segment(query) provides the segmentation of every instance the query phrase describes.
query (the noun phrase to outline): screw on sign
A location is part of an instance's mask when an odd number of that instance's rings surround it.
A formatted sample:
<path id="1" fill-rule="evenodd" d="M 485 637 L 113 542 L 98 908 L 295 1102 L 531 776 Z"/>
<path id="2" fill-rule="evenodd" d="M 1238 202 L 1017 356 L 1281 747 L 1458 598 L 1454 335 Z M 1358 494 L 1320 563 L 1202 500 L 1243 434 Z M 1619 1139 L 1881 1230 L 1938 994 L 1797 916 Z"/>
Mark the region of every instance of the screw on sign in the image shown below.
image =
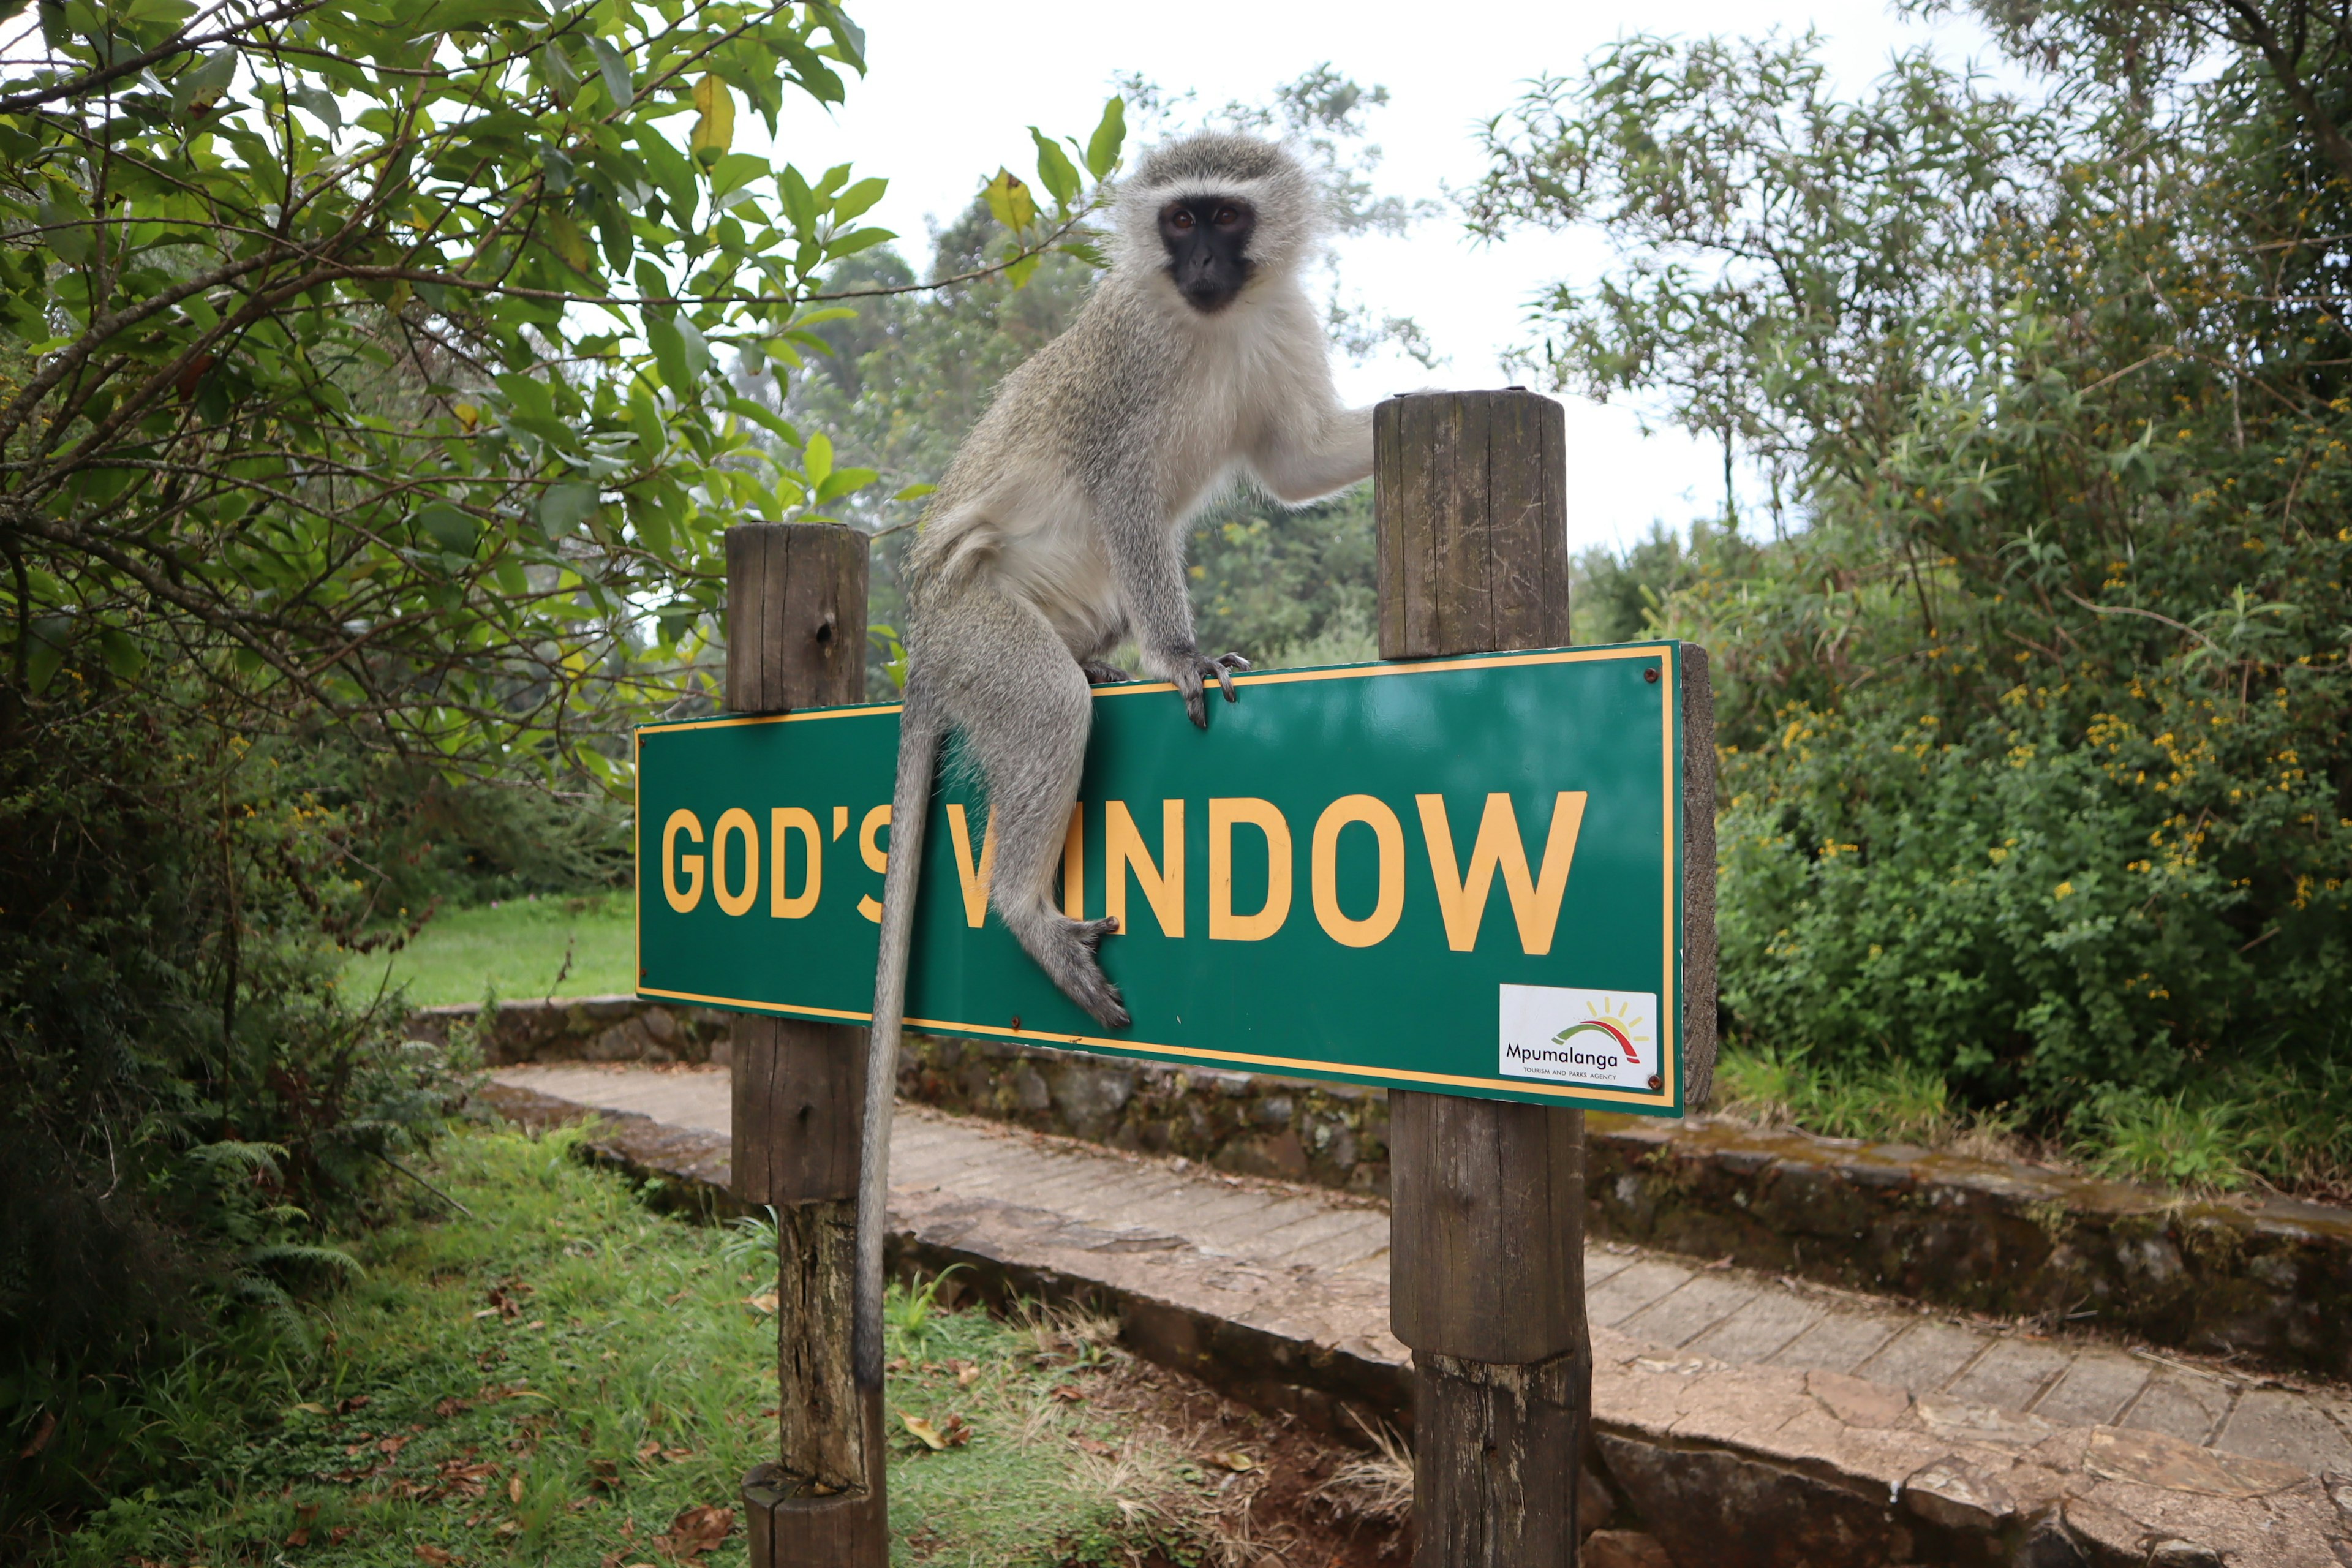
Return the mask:
<path id="1" fill-rule="evenodd" d="M 1054 988 L 992 914 L 986 805 L 951 775 L 939 787 L 922 834 L 907 1024 L 931 1033 L 1385 1086 L 1391 1090 L 1393 1328 L 1416 1354 L 1418 1562 L 1504 1567 L 1572 1560 L 1590 1358 L 1581 1284 L 1582 1108 L 1670 1116 L 1704 1099 L 1713 1055 L 1713 740 L 1704 652 L 1681 642 L 1570 647 L 1560 410 L 1544 397 L 1494 392 L 1391 399 L 1375 417 L 1381 664 L 1245 673 L 1206 733 L 1170 721 L 1156 682 L 1095 688 L 1091 737 L 1054 896 L 1066 916 L 1118 921 L 1102 953 L 1134 1022 L 1106 1030 Z M 847 655 L 864 647 L 864 541 L 844 530 L 768 524 L 730 532 L 730 649 L 729 715 L 640 731 L 640 992 L 737 1012 L 735 1177 L 740 1200 L 776 1205 L 782 1258 L 780 1458 L 746 1479 L 744 1520 L 755 1566 L 883 1560 L 881 1406 L 851 1384 L 845 1206 L 858 1152 L 855 1088 L 863 1073 L 897 746 L 896 705 L 855 706 Z"/>

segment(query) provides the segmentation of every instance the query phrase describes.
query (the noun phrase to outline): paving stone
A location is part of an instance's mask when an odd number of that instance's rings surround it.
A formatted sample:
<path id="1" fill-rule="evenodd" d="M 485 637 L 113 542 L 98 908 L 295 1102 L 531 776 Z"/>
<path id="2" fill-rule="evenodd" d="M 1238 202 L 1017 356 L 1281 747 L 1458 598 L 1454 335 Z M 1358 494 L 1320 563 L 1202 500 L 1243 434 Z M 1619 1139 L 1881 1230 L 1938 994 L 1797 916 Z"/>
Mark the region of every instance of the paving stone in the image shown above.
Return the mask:
<path id="1" fill-rule="evenodd" d="M 1915 1320 L 1912 1325 L 1855 1370 L 1860 1376 L 1909 1389 L 1916 1394 L 1939 1392 L 1986 1349 L 1990 1335 L 1932 1320 Z"/>
<path id="2" fill-rule="evenodd" d="M 2218 1379 L 2166 1369 L 2157 1372 L 2116 1425 L 2161 1432 L 2200 1446 L 2207 1444 L 2228 1414 L 2231 1400 L 2230 1387 Z"/>
<path id="3" fill-rule="evenodd" d="M 1688 1351 L 1738 1363 L 1767 1362 L 1824 1316 L 1824 1308 L 1785 1289 L 1767 1288 L 1718 1324 L 1686 1344 Z"/>
<path id="4" fill-rule="evenodd" d="M 1637 1259 L 1638 1255 L 1631 1252 L 1618 1253 L 1602 1247 L 1588 1246 L 1585 1251 L 1584 1261 L 1586 1284 L 1588 1292 L 1629 1267 Z"/>
<path id="5" fill-rule="evenodd" d="M 2334 1471 L 2352 1470 L 2352 1443 L 2327 1415 L 2301 1394 L 2280 1389 L 2249 1389 L 2240 1395 L 2213 1447 L 2231 1453 L 2296 1465 L 2307 1470 Z"/>
<path id="6" fill-rule="evenodd" d="M 2021 1412 L 2032 1409 L 2038 1397 L 2052 1386 L 2074 1357 L 2069 1348 L 2014 1336 L 1997 1339 L 1985 1353 L 1945 1387 L 1950 1397 Z"/>
<path id="7" fill-rule="evenodd" d="M 1770 1358 L 1771 1365 L 1850 1373 L 1890 1340 L 1909 1320 L 1884 1320 L 1841 1309 L 1827 1310 L 1822 1320 Z"/>
<path id="8" fill-rule="evenodd" d="M 1286 1227 L 1283 1238 L 1293 1243 L 1273 1256 L 1270 1260 L 1286 1266 L 1304 1266 L 1334 1269 L 1388 1251 L 1391 1232 L 1386 1215 L 1353 1210 L 1335 1218 L 1335 1222 L 1318 1235 L 1297 1240 L 1297 1231 Z"/>
<path id="9" fill-rule="evenodd" d="M 2152 1370 L 2149 1363 L 2134 1357 L 2098 1348 L 2080 1350 L 2066 1372 L 2033 1408 L 2032 1412 L 2063 1424 L 2088 1426 L 2115 1424 L 2126 1406 L 2147 1384 Z"/>
<path id="10" fill-rule="evenodd" d="M 1663 1297 L 1691 1278 L 1695 1270 L 1688 1266 L 1656 1258 L 1647 1258 L 1622 1270 L 1596 1289 L 1588 1284 L 1587 1310 L 1590 1321 L 1613 1326 Z"/>
<path id="11" fill-rule="evenodd" d="M 1660 1300 L 1613 1325 L 1630 1336 L 1675 1349 L 1712 1328 L 1758 1296 L 1760 1287 L 1751 1277 L 1737 1277 L 1727 1274 L 1698 1272 Z"/>

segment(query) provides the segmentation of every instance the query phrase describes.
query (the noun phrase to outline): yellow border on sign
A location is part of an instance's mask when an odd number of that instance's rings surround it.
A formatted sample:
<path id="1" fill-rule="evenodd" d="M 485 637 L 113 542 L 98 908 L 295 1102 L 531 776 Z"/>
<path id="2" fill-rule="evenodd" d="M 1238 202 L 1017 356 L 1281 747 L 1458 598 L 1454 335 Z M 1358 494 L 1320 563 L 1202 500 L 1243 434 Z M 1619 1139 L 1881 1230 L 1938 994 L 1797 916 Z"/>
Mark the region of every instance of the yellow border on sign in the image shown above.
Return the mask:
<path id="1" fill-rule="evenodd" d="M 1681 1039 L 1686 1017 L 1676 944 L 1677 873 L 1682 825 L 1675 819 L 1675 644 L 1671 643 L 1506 654 L 1329 668 L 1255 672 L 1234 677 L 1237 687 L 1635 658 L 1659 658 L 1662 735 L 1663 920 L 1664 965 L 1671 1017 L 1661 1021 Z M 1494 1089 L 1628 1105 L 1671 1108 L 1679 1100 L 1681 1049 L 1675 1051 L 1658 1093 L 1551 1084 L 1540 1080 L 1443 1074 L 1109 1038 L 908 1017 L 905 1026 L 1055 1047 L 1073 1046 L 1213 1064 L 1230 1064 L 1328 1074 L 1397 1084 Z M 646 985 L 642 947 L 645 891 L 641 885 L 635 903 L 640 995 L 846 1024 L 870 1024 L 870 1014 L 663 990 Z M 652 735 L 697 730 L 811 721 L 900 712 L 904 703 L 855 705 L 772 715 L 742 715 L 638 727 L 637 747 Z M 1094 689 L 1096 700 L 1176 689 L 1172 682 L 1141 682 Z M 636 865 L 643 868 L 642 768 L 635 780 Z"/>

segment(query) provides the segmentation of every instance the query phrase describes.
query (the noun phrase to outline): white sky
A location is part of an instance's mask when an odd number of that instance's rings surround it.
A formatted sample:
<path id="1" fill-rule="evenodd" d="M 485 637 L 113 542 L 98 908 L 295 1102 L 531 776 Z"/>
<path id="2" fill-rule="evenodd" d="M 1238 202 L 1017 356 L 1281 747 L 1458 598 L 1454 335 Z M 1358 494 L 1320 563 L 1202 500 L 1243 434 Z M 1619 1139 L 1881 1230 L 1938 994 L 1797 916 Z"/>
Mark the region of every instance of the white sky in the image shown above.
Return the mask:
<path id="1" fill-rule="evenodd" d="M 928 257 L 927 219 L 951 220 L 1000 163 L 1034 178 L 1028 124 L 1082 139 L 1093 127 L 1117 72 L 1139 70 L 1172 93 L 1192 89 L 1204 106 L 1265 100 L 1273 88 L 1325 61 L 1366 86 L 1387 86 L 1391 102 L 1368 122 L 1385 156 L 1377 185 L 1387 194 L 1442 197 L 1441 184 L 1467 187 L 1483 169 L 1475 137 L 1480 122 L 1507 108 L 1531 76 L 1571 73 L 1593 49 L 1625 33 L 1645 31 L 1688 37 L 1819 28 L 1838 85 L 1856 89 L 1880 72 L 1895 49 L 1930 43 L 1951 64 L 1992 54 L 1972 22 L 1947 20 L 1929 27 L 1898 17 L 1876 0 L 1657 0 L 1640 5 L 1535 5 L 1502 0 L 1435 6 L 1372 0 L 1340 5 L 1259 0 L 1234 7 L 1041 0 L 1009 8 L 934 0 L 880 0 L 852 10 L 867 32 L 870 74 L 831 115 L 790 96 L 774 153 L 812 172 L 845 160 L 891 181 L 890 195 L 864 220 L 898 231 L 900 250 L 919 266 Z M 1339 255 L 1342 286 L 1381 314 L 1416 316 L 1444 362 L 1432 373 L 1397 354 L 1339 367 L 1343 393 L 1354 403 L 1424 386 L 1503 385 L 1498 357 L 1525 337 L 1526 301 L 1549 279 L 1591 277 L 1607 254 L 1591 236 L 1519 234 L 1490 247 L 1473 247 L 1451 210 L 1403 238 L 1363 237 L 1344 243 Z M 1630 542 L 1658 519 L 1675 526 L 1720 510 L 1721 450 L 1666 429 L 1643 439 L 1633 409 L 1569 399 L 1570 531 L 1574 544 Z"/>

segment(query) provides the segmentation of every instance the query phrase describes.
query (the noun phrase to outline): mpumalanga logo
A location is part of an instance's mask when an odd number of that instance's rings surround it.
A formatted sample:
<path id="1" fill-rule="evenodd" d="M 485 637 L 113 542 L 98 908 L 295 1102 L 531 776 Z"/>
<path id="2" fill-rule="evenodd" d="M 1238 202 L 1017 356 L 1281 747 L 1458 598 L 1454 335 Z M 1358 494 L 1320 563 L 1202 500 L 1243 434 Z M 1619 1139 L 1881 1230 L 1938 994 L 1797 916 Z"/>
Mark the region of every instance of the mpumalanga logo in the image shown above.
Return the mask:
<path id="1" fill-rule="evenodd" d="M 1648 1042 L 1641 1021 L 1630 1007 L 1604 994 L 1587 1017 L 1564 1028 L 1550 1037 L 1553 1045 L 1565 1045 L 1580 1035 L 1597 1034 L 1612 1042 L 1628 1066 L 1640 1066 L 1642 1061 L 1637 1046 Z"/>

